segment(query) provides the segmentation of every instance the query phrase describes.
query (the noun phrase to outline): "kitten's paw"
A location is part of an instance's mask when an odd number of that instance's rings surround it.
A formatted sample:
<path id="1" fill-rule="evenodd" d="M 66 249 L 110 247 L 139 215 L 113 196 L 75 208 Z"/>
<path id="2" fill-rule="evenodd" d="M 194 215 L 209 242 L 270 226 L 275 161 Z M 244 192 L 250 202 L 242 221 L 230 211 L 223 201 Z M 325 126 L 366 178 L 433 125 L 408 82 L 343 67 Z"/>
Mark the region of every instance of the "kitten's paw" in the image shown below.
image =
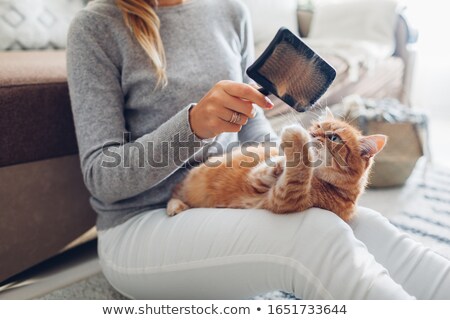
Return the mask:
<path id="1" fill-rule="evenodd" d="M 190 208 L 189 206 L 182 201 L 178 199 L 173 198 L 168 202 L 166 211 L 168 216 L 174 216 L 177 214 Z"/>
<path id="2" fill-rule="evenodd" d="M 264 193 L 268 191 L 276 182 L 279 176 L 283 173 L 284 167 L 284 158 L 280 156 L 276 157 L 273 157 L 255 167 L 252 170 L 248 177 L 250 183 L 258 193 Z"/>
<path id="3" fill-rule="evenodd" d="M 281 136 L 282 143 L 285 143 L 286 146 L 291 147 L 293 146 L 296 149 L 300 149 L 304 146 L 303 145 L 310 141 L 310 135 L 306 129 L 299 125 L 293 125 L 285 127 L 282 131 Z"/>

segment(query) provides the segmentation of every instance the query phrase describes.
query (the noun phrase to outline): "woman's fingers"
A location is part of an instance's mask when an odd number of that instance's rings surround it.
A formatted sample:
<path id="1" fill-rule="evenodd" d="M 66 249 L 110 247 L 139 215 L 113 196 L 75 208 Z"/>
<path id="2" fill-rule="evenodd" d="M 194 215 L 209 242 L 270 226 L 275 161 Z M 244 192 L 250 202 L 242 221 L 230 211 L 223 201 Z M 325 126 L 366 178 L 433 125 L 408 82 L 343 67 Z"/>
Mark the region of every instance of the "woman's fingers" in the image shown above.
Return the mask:
<path id="1" fill-rule="evenodd" d="M 273 108 L 273 103 L 256 89 L 249 85 L 230 81 L 221 81 L 214 86 L 189 112 L 189 122 L 192 130 L 199 138 L 204 139 L 213 137 L 224 132 L 239 132 L 244 124 L 246 124 L 249 118 L 254 118 L 257 110 L 253 107 L 253 103 L 264 108 Z"/>
<path id="2" fill-rule="evenodd" d="M 249 118 L 254 118 L 256 114 L 256 111 L 254 106 L 253 105 L 250 101 L 243 100 L 232 96 L 226 95 L 223 100 L 223 106 L 228 109 L 232 111 L 240 113 L 244 115 Z"/>
<path id="3" fill-rule="evenodd" d="M 218 111 L 218 117 L 222 120 L 226 121 L 230 123 L 234 123 L 239 125 L 243 125 L 247 124 L 248 120 L 247 116 L 241 113 L 231 110 L 227 108 L 223 108 Z"/>
<path id="4" fill-rule="evenodd" d="M 242 127 L 242 125 L 230 123 L 230 122 L 223 120 L 222 120 L 220 125 L 224 133 L 225 132 L 237 132 L 241 131 Z"/>
<path id="5" fill-rule="evenodd" d="M 234 97 L 247 100 L 263 108 L 269 109 L 273 108 L 274 105 L 269 98 L 265 96 L 261 93 L 255 88 L 247 84 L 233 82 L 231 81 L 221 81 L 220 85 L 227 94 Z"/>

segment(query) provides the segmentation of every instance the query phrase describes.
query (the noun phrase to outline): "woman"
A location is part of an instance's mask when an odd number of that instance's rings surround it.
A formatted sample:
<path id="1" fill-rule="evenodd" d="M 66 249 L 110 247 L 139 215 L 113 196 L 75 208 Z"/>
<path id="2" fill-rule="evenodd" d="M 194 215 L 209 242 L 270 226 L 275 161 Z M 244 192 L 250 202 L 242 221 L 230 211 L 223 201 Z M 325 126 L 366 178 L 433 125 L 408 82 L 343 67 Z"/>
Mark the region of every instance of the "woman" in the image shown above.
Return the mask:
<path id="1" fill-rule="evenodd" d="M 170 219 L 164 211 L 174 185 L 182 179 L 187 170 L 208 155 L 202 148 L 212 139 L 224 148 L 238 141 L 263 141 L 267 134 L 273 134 L 261 110 L 251 104 L 270 109 L 274 105 L 247 82 L 245 71 L 253 59 L 252 39 L 248 13 L 238 1 L 190 0 L 148 0 L 96 0 L 78 15 L 71 25 L 68 42 L 68 77 L 81 161 L 85 182 L 92 195 L 91 202 L 98 215 L 99 256 L 103 272 L 112 285 L 126 297 L 142 299 L 169 299 L 248 298 L 268 291 L 283 290 L 305 299 L 375 299 L 450 298 L 450 267 L 447 261 L 401 234 L 381 214 L 362 208 L 350 226 L 331 212 L 314 209 L 299 214 L 277 215 L 261 210 L 211 209 L 192 209 Z"/>

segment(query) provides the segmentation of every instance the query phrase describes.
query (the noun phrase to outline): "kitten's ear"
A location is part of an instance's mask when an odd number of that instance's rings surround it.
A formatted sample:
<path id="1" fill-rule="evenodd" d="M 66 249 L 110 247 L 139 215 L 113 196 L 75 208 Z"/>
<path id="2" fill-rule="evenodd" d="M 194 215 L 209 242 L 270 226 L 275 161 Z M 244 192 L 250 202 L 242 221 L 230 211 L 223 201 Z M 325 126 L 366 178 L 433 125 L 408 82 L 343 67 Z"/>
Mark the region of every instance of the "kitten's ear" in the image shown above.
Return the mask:
<path id="1" fill-rule="evenodd" d="M 329 107 L 326 107 L 325 110 L 325 120 L 333 120 L 335 119 L 334 116 Z"/>
<path id="2" fill-rule="evenodd" d="M 376 135 L 366 136 L 361 138 L 360 140 L 360 144 L 361 156 L 365 158 L 371 158 L 383 149 L 387 141 L 388 137 L 385 135 L 378 134 Z"/>

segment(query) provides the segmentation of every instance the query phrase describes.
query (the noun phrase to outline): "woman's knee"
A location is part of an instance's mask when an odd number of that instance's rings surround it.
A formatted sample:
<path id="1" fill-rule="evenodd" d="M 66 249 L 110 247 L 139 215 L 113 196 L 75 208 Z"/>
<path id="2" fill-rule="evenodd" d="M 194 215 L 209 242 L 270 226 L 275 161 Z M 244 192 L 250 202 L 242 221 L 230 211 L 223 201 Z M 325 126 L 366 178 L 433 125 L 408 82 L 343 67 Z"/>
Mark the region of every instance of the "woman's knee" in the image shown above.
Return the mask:
<path id="1" fill-rule="evenodd" d="M 310 229 L 310 233 L 314 233 L 318 239 L 323 236 L 332 235 L 337 237 L 342 236 L 346 236 L 352 233 L 350 226 L 343 220 L 333 212 L 327 210 L 316 208 L 312 208 L 302 212 L 305 216 L 304 223 L 306 228 Z"/>
<path id="2" fill-rule="evenodd" d="M 372 209 L 366 207 L 360 206 L 357 207 L 357 212 L 356 217 L 362 219 L 386 219 L 381 213 Z"/>
<path id="3" fill-rule="evenodd" d="M 309 259 L 315 256 L 333 256 L 333 252 L 339 255 L 344 254 L 356 246 L 362 245 L 354 236 L 353 232 L 349 225 L 334 213 L 326 210 L 316 208 L 312 208 L 298 214 L 298 229 L 294 234 L 294 238 L 291 243 L 292 249 L 296 259 Z"/>
<path id="4" fill-rule="evenodd" d="M 352 228 L 355 233 L 362 232 L 362 229 L 373 229 L 378 227 L 381 225 L 391 225 L 388 219 L 380 213 L 372 209 L 367 208 L 359 206 L 355 215 L 349 223 L 350 227 Z"/>
<path id="5" fill-rule="evenodd" d="M 381 293 L 377 291 L 379 287 L 400 290 L 388 277 L 384 268 L 378 264 L 362 242 L 356 238 L 350 226 L 335 214 L 328 211 L 314 208 L 301 213 L 302 225 L 303 232 L 297 234 L 296 242 L 292 243 L 290 252 L 291 256 L 302 268 L 296 268 L 298 272 L 293 274 L 293 279 L 302 279 L 307 275 L 306 279 L 314 280 L 313 283 L 322 283 L 332 296 L 342 298 L 353 298 L 360 299 L 370 297 L 383 297 Z M 299 286 L 300 296 L 310 297 L 312 291 L 306 290 L 311 282 L 302 282 L 307 287 Z M 346 279 L 346 286 L 342 287 L 342 279 Z M 376 218 L 376 214 L 368 213 Z"/>

